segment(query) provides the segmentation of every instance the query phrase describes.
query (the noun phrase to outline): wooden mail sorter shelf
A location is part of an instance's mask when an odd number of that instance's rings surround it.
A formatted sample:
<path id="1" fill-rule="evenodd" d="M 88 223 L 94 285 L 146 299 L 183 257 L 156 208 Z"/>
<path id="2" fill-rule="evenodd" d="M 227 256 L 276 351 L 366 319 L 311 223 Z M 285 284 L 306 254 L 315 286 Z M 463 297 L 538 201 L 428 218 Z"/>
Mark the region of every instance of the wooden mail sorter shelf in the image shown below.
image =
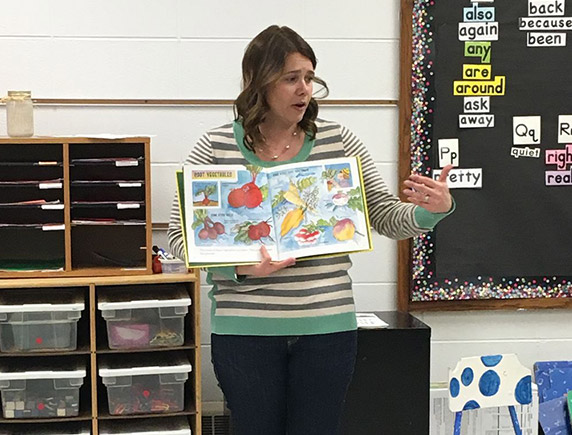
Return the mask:
<path id="1" fill-rule="evenodd" d="M 52 300 L 56 303 L 61 302 L 67 294 L 73 301 L 85 304 L 77 325 L 77 346 L 72 350 L 50 350 L 32 351 L 28 348 L 37 344 L 34 340 L 21 340 L 19 345 L 27 349 L 17 351 L 12 349 L 18 329 L 6 334 L 5 323 L 0 336 L 0 367 L 19 367 L 21 371 L 46 370 L 51 367 L 85 370 L 85 376 L 79 390 L 78 402 L 68 393 L 61 395 L 55 389 L 54 398 L 44 403 L 36 403 L 28 396 L 25 403 L 22 399 L 4 399 L 0 415 L 0 433 L 58 433 L 65 429 L 68 434 L 80 430 L 97 435 L 100 429 L 132 424 L 164 425 L 187 420 L 193 434 L 201 435 L 200 297 L 198 273 L 128 276 L 76 277 L 33 279 L 10 279 L 0 280 L 0 298 L 5 301 L 11 293 L 22 296 L 30 292 L 41 292 L 43 300 Z M 184 295 L 183 299 L 190 298 L 190 304 L 183 321 L 184 339 L 181 344 L 170 346 L 164 343 L 158 347 L 111 349 L 100 303 L 106 299 L 103 295 L 113 295 L 121 300 L 122 295 L 131 295 L 139 292 L 159 295 L 172 292 Z M 109 362 L 125 366 L 134 361 L 139 361 L 145 366 L 154 367 L 172 359 L 182 359 L 191 368 L 183 388 L 182 409 L 171 410 L 167 408 L 155 409 L 148 412 L 141 408 L 134 412 L 123 412 L 124 408 L 109 409 L 109 389 L 101 375 L 101 369 Z M 170 400 L 162 397 L 155 402 L 152 391 L 142 391 L 140 396 L 128 389 L 133 397 L 126 397 L 124 407 L 140 400 L 150 406 L 160 406 Z M 49 406 L 57 407 L 57 416 L 46 416 Z M 56 331 L 61 325 L 59 317 L 52 326 Z M 0 388 L 6 388 L 6 382 L 0 379 Z M 117 377 L 117 385 L 125 381 Z M 59 341 L 59 345 L 66 347 L 67 343 Z M 46 332 L 43 337 L 48 337 L 50 333 Z"/>
<path id="2" fill-rule="evenodd" d="M 102 139 L 50 137 L 33 137 L 24 139 L 0 138 L 0 238 L 2 245 L 0 252 L 0 278 L 63 276 L 97 276 L 141 274 L 151 273 L 151 264 L 150 143 L 149 138 Z"/>

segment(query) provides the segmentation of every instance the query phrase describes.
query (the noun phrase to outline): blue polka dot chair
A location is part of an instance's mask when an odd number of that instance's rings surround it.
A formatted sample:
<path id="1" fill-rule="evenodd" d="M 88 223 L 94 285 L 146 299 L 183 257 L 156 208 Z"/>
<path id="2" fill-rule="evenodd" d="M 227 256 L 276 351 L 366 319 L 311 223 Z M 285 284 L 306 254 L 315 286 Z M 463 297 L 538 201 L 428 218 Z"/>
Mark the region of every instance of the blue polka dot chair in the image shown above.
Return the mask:
<path id="1" fill-rule="evenodd" d="M 491 407 L 508 406 L 509 411 L 514 430 L 516 435 L 522 435 L 516 411 L 514 406 L 530 404 L 532 399 L 531 370 L 522 365 L 515 354 L 504 354 L 461 358 L 454 370 L 449 370 L 449 409 L 455 413 L 454 435 L 460 435 L 462 414 L 463 411 Z"/>

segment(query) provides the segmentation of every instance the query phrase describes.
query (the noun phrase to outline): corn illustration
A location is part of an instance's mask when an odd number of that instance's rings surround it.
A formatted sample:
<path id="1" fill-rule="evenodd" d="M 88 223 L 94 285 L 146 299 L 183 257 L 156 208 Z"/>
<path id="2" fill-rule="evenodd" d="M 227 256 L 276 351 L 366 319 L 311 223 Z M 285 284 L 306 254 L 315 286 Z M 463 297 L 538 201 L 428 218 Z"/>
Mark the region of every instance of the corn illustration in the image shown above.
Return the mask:
<path id="1" fill-rule="evenodd" d="M 298 227 L 302 222 L 304 215 L 304 210 L 301 208 L 296 208 L 296 209 L 289 211 L 282 222 L 281 227 L 281 237 L 284 237 L 287 233 L 293 229 Z"/>

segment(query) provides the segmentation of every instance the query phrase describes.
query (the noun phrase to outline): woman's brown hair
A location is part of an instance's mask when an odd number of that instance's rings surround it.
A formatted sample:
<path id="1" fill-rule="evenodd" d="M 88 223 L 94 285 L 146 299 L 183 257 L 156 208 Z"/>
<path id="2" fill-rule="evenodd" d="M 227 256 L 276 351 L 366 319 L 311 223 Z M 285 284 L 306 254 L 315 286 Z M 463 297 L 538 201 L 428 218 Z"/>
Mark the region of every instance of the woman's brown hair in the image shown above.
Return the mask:
<path id="1" fill-rule="evenodd" d="M 281 76 L 288 54 L 299 53 L 311 61 L 313 68 L 316 68 L 317 60 L 313 50 L 307 42 L 293 30 L 285 26 L 272 25 L 257 35 L 247 46 L 242 62 L 242 91 L 234 102 L 234 108 L 235 120 L 241 122 L 244 129 L 244 144 L 249 150 L 254 151 L 254 142 L 263 142 L 263 137 L 259 130 L 259 126 L 264 120 L 269 108 L 266 99 L 266 90 Z M 318 114 L 318 105 L 314 97 L 311 97 L 303 118 L 298 124 L 302 130 L 309 134 L 311 139 L 315 138 L 317 128 L 314 122 Z M 314 76 L 313 81 L 323 87 L 324 97 L 329 93 L 326 82 Z"/>

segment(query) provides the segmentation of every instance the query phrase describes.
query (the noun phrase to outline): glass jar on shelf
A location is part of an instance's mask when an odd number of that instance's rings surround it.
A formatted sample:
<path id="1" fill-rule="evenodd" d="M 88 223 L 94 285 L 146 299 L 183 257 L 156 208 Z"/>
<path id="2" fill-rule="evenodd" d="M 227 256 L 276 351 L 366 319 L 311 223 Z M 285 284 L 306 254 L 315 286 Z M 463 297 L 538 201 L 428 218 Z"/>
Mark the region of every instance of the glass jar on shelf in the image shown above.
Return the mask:
<path id="1" fill-rule="evenodd" d="M 34 132 L 33 111 L 33 104 L 30 91 L 8 91 L 8 95 L 4 100 L 6 104 L 7 124 L 7 130 L 8 136 L 15 137 L 28 137 L 33 136 Z"/>

